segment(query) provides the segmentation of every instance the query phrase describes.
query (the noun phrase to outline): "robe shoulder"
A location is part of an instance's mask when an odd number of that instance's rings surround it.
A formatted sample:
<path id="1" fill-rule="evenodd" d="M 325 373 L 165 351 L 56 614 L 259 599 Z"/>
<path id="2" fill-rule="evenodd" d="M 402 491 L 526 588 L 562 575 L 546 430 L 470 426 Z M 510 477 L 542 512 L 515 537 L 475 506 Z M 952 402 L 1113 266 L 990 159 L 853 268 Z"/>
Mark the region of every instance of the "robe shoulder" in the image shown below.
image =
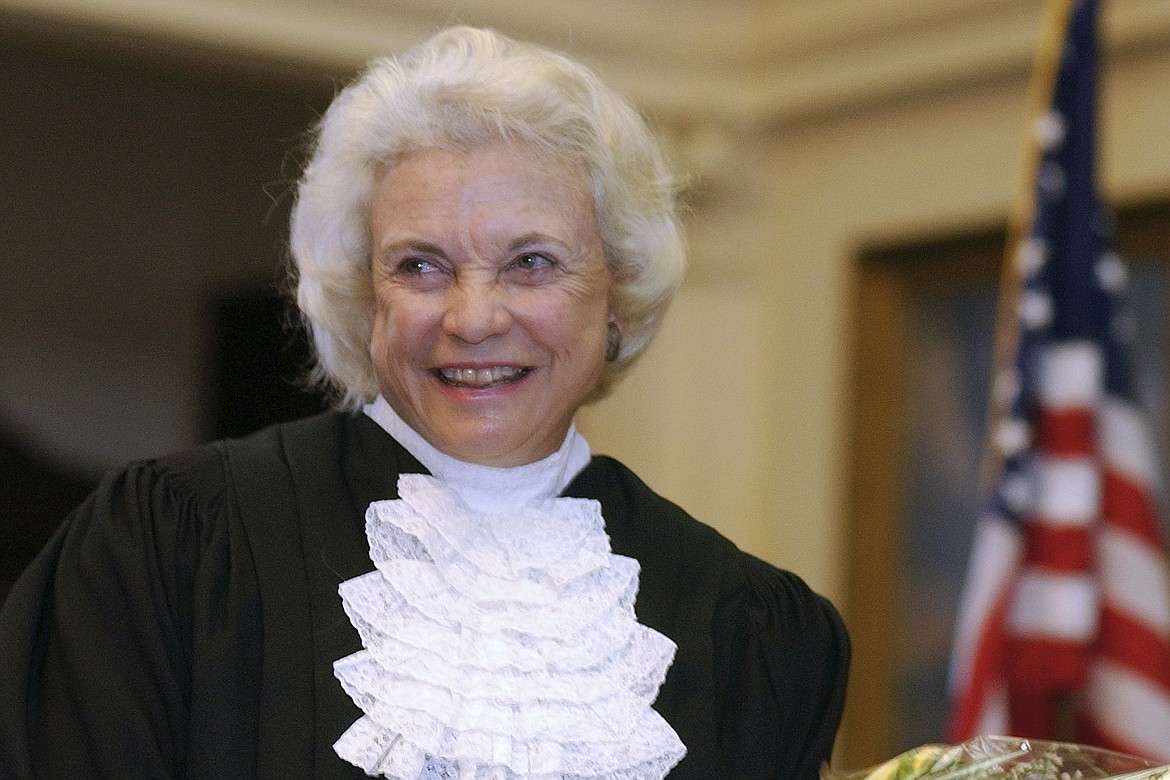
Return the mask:
<path id="1" fill-rule="evenodd" d="M 200 446 L 175 455 L 131 464 L 105 477 L 91 495 L 72 513 L 13 587 L 0 615 L 0 777 L 248 777 L 265 774 L 266 740 L 283 740 L 281 719 L 268 717 L 264 697 L 288 692 L 286 706 L 269 709 L 308 724 L 299 726 L 306 750 L 313 750 L 312 702 L 314 670 L 296 649 L 312 642 L 303 549 L 305 533 L 323 534 L 299 524 L 294 472 L 326 464 L 319 479 L 339 482 L 341 442 L 362 422 L 333 413 L 266 430 L 244 439 Z M 272 678 L 291 673 L 302 678 L 286 685 Z M 340 511 L 343 520 L 352 514 L 347 497 Z M 312 756 L 297 758 L 298 765 L 311 765 Z M 258 502 L 267 505 L 263 512 L 248 510 Z"/>
<path id="2" fill-rule="evenodd" d="M 814 780 L 830 756 L 843 709 L 850 658 L 850 640 L 838 610 L 795 573 L 777 567 L 738 549 L 731 541 L 657 494 L 620 462 L 609 458 L 597 458 L 566 491 L 572 495 L 587 495 L 600 499 L 614 551 L 637 559 L 642 567 L 636 608 L 639 619 L 675 640 L 679 650 L 654 706 L 678 731 L 689 751 L 670 778 L 782 778 L 786 780 Z"/>
<path id="3" fill-rule="evenodd" d="M 207 635 L 200 652 L 214 654 L 216 646 L 248 646 L 251 638 L 237 635 L 259 625 L 259 604 L 243 538 L 232 517 L 222 454 L 213 447 L 202 447 L 172 458 L 133 464 L 103 479 L 95 491 L 71 514 L 11 590 L 0 618 L 0 763 L 5 777 L 178 776 L 186 771 L 189 748 L 200 740 L 217 738 L 227 728 L 249 729 L 245 713 L 233 723 L 202 723 L 191 717 L 193 693 L 204 674 L 228 675 L 234 684 L 249 685 L 249 667 L 260 659 L 234 657 L 234 668 L 218 668 L 213 659 L 194 657 L 192 636 Z M 224 588 L 214 599 L 194 599 L 191 595 L 207 587 Z M 222 766 L 247 771 L 226 754 Z"/>

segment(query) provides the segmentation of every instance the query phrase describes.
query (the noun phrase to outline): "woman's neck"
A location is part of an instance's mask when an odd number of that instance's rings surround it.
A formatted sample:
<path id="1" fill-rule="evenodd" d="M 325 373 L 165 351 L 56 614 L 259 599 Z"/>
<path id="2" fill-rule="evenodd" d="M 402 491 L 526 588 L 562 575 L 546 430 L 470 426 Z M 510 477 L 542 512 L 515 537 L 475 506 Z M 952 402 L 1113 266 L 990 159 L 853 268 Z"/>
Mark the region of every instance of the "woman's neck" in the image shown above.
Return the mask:
<path id="1" fill-rule="evenodd" d="M 449 487 L 472 509 L 489 514 L 539 502 L 559 495 L 574 477 L 589 463 L 591 452 L 587 442 L 572 425 L 558 450 L 545 458 L 530 464 L 507 468 L 480 465 L 459 460 L 438 450 L 405 422 L 382 397 L 378 397 L 364 408 L 364 412 L 391 435 L 433 475 Z"/>

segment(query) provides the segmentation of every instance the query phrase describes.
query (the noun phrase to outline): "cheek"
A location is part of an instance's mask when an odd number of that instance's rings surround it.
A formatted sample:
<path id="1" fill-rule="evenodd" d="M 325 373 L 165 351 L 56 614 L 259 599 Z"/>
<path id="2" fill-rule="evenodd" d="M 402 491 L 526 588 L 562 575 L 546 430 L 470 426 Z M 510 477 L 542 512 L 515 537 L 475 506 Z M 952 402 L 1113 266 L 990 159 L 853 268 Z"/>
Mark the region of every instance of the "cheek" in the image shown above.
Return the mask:
<path id="1" fill-rule="evenodd" d="M 425 330 L 425 311 L 396 295 L 378 294 L 368 308 L 371 325 L 371 337 L 372 349 L 377 360 L 391 360 L 409 351 L 419 343 Z"/>
<path id="2" fill-rule="evenodd" d="M 434 302 L 426 296 L 414 293 L 400 285 L 387 284 L 376 292 L 369 307 L 372 321 L 384 328 L 388 327 L 398 329 L 408 326 L 409 323 L 421 321 L 430 316 L 435 307 Z"/>
<path id="3" fill-rule="evenodd" d="M 531 319 L 533 331 L 555 352 L 584 358 L 596 352 L 603 356 L 604 352 L 608 314 L 608 307 L 603 299 L 598 301 L 563 300 L 541 308 L 539 316 Z"/>
<path id="4" fill-rule="evenodd" d="M 427 360 L 443 337 L 443 305 L 429 296 L 402 295 L 380 296 L 373 317 L 373 343 L 384 361 L 396 361 L 400 363 L 413 363 L 418 360 Z"/>
<path id="5" fill-rule="evenodd" d="M 370 326 L 375 351 L 379 352 L 383 350 L 385 340 L 390 322 L 390 308 L 384 298 L 379 295 L 374 295 L 367 306 L 367 315 Z"/>

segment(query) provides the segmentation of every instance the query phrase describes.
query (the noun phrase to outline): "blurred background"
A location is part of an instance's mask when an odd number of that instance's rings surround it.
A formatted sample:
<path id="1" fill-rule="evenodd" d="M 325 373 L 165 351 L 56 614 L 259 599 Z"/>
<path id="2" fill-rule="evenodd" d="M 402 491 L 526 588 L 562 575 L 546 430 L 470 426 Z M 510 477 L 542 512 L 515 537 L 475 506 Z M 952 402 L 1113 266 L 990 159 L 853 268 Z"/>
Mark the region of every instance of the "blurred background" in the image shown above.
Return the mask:
<path id="1" fill-rule="evenodd" d="M 583 414 L 580 424 L 595 449 L 623 459 L 658 489 L 753 553 L 802 575 L 841 608 L 855 637 L 855 669 L 840 750 L 842 765 L 860 767 L 942 735 L 950 632 L 973 522 L 999 263 L 1024 140 L 1027 83 L 1043 17 L 1040 0 L 333 0 L 0 0 L 0 223 L 0 589 L 6 586 L 71 507 L 109 467 L 316 410 L 321 403 L 296 387 L 306 354 L 277 294 L 285 261 L 287 212 L 308 129 L 336 91 L 370 56 L 399 51 L 453 22 L 481 25 L 566 50 L 633 98 L 661 132 L 687 182 L 690 275 L 658 341 L 614 396 Z M 1166 440 L 1165 279 L 1170 248 L 1170 1 L 1112 0 L 1106 5 L 1101 164 L 1103 190 L 1118 214 L 1118 248 L 1132 262 L 1140 327 L 1140 376 L 1160 441 Z"/>

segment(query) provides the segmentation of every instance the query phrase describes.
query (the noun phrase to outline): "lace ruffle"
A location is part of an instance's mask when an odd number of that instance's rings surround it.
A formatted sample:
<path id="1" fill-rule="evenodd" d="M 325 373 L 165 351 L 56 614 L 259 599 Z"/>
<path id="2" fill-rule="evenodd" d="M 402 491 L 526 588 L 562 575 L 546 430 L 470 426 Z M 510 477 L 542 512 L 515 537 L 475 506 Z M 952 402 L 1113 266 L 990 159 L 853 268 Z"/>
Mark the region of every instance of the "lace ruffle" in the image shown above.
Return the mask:
<path id="1" fill-rule="evenodd" d="M 611 554 L 598 503 L 590 500 L 556 498 L 514 512 L 489 515 L 473 513 L 433 477 L 403 474 L 399 480 L 399 500 L 374 502 L 367 512 L 367 534 L 376 571 L 341 583 L 343 606 L 360 635 L 365 649 L 334 663 L 336 677 L 365 714 L 333 746 L 340 756 L 371 774 L 401 780 L 452 778 L 550 780 L 568 778 L 623 780 L 662 778 L 686 751 L 671 727 L 650 707 L 676 649 L 668 638 L 637 622 L 633 611 L 638 575 L 637 561 Z"/>

